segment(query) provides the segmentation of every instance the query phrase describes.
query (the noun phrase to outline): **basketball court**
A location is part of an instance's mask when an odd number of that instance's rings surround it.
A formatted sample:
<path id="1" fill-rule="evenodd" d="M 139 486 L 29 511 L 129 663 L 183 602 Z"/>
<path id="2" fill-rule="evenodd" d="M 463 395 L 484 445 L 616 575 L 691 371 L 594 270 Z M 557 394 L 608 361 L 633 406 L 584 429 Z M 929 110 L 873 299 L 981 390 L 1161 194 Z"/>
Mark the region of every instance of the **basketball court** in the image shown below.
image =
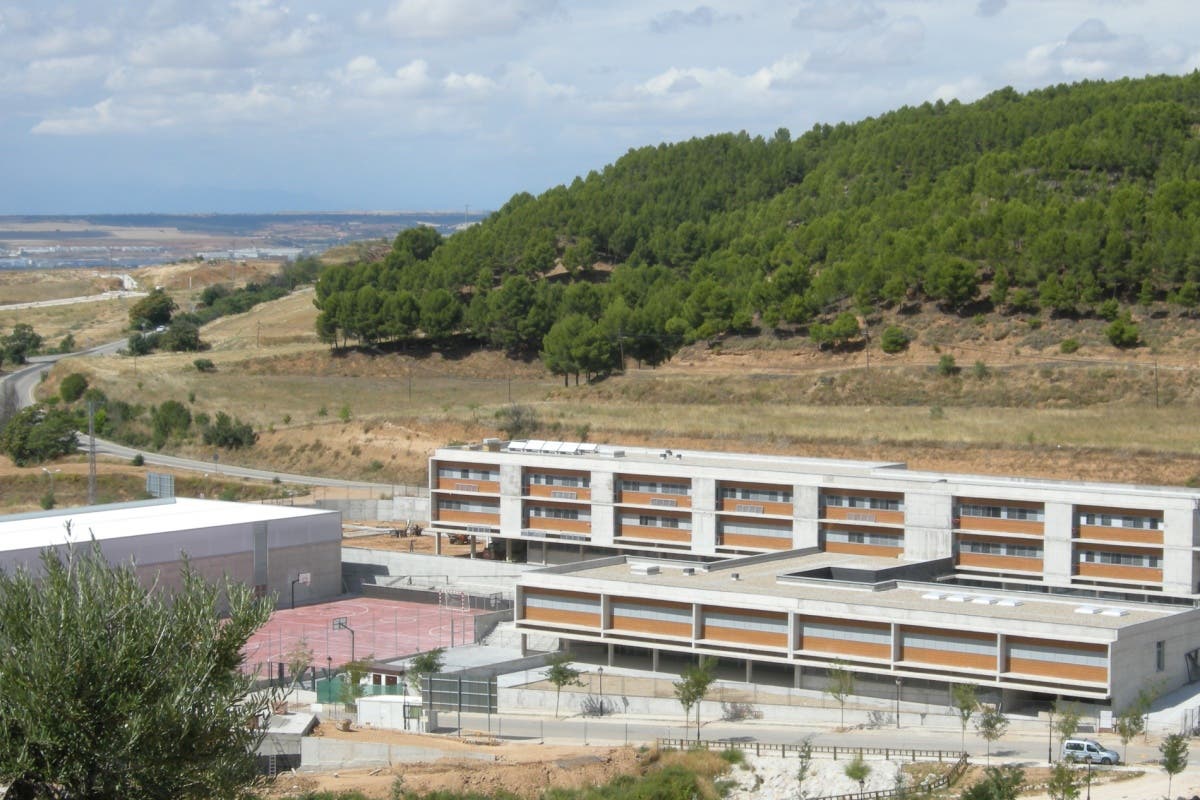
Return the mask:
<path id="1" fill-rule="evenodd" d="M 337 668 L 354 659 L 389 659 L 434 649 L 472 643 L 475 639 L 475 617 L 488 612 L 469 608 L 465 594 L 450 592 L 442 595 L 438 604 L 359 597 L 275 611 L 267 624 L 253 635 L 243 649 L 243 671 L 267 677 L 275 675 L 280 662 L 286 664 L 297 651 L 311 651 L 311 666 L 322 670 L 330 666 Z"/>

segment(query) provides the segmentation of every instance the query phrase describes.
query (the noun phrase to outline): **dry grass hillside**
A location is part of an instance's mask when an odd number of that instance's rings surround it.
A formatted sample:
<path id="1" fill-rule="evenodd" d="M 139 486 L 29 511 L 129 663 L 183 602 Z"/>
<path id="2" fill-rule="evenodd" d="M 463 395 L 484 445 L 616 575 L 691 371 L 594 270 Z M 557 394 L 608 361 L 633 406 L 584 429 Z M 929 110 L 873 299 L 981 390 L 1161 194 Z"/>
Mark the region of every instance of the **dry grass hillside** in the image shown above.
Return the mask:
<path id="1" fill-rule="evenodd" d="M 872 330 L 899 323 L 914 339 L 903 354 L 885 355 L 877 347 L 822 353 L 806 338 L 763 337 L 696 344 L 654 370 L 630 362 L 628 372 L 590 385 L 566 386 L 536 361 L 513 361 L 496 352 L 446 353 L 417 347 L 387 354 L 334 353 L 315 339 L 311 289 L 205 326 L 202 332 L 217 370 L 205 374 L 193 368 L 194 354 L 157 354 L 135 360 L 121 356 L 63 361 L 41 390 L 49 396 L 64 375 L 79 370 L 110 396 L 150 405 L 174 398 L 210 415 L 222 410 L 252 423 L 261 435 L 257 446 L 226 458 L 285 471 L 311 472 L 397 483 L 423 483 L 427 454 L 438 445 L 499 434 L 498 414 L 513 403 L 530 407 L 540 423 L 530 435 L 562 439 L 902 461 L 916 468 L 1157 484 L 1200 482 L 1200 441 L 1194 433 L 1194 413 L 1200 401 L 1200 376 L 1192 355 L 1200 343 L 1196 322 L 1165 309 L 1139 309 L 1144 346 L 1123 353 L 1105 342 L 1102 320 L 1073 321 L 991 315 L 961 319 L 930 312 L 870 319 Z M 183 306 L 202 288 L 199 283 L 230 277 L 211 265 L 186 265 L 153 272 L 155 284 L 170 286 Z M 212 453 L 193 439 L 169 444 L 169 449 L 199 455 Z M 83 316 L 115 314 L 97 303 L 74 307 Z M 942 375 L 935 366 L 945 354 L 954 357 L 958 370 Z M 1067 338 L 1080 344 L 1069 356 L 1060 347 Z"/>

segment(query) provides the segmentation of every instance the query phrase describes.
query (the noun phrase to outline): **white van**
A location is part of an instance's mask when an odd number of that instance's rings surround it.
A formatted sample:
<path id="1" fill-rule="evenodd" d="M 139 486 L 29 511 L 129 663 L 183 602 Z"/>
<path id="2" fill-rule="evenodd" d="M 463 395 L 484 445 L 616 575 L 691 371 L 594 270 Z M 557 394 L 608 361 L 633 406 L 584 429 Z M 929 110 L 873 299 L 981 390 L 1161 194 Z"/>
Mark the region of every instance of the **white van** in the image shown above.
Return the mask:
<path id="1" fill-rule="evenodd" d="M 1117 752 L 1106 748 L 1093 740 L 1087 739 L 1067 739 L 1062 743 L 1061 758 L 1066 761 L 1089 762 L 1095 764 L 1111 765 L 1120 763 L 1120 757 Z"/>

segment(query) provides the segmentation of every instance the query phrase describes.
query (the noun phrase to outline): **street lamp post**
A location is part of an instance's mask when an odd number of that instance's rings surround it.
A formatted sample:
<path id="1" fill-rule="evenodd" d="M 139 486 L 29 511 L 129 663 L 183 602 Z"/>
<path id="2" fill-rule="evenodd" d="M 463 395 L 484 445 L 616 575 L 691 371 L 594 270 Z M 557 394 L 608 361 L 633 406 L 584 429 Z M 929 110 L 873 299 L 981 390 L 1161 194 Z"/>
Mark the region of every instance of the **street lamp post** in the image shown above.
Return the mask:
<path id="1" fill-rule="evenodd" d="M 895 710 L 896 726 L 898 730 L 901 727 L 900 720 L 900 708 L 902 685 L 902 678 L 895 678 L 896 692 L 895 704 L 896 712 Z"/>
<path id="2" fill-rule="evenodd" d="M 599 679 L 599 696 L 600 700 L 599 713 L 602 717 L 605 712 L 603 685 L 603 679 L 604 669 L 602 666 L 597 668 Z"/>

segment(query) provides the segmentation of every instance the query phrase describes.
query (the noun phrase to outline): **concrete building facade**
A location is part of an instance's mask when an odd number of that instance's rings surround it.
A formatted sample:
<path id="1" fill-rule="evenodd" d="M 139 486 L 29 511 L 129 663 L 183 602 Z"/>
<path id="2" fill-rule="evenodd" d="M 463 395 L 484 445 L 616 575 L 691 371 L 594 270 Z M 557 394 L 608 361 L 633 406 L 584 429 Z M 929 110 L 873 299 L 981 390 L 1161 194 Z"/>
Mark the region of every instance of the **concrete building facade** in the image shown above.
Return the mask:
<path id="1" fill-rule="evenodd" d="M 431 532 L 483 539 L 506 556 L 562 567 L 524 574 L 518 588 L 518 627 L 610 648 L 641 648 L 652 661 L 658 652 L 718 655 L 789 667 L 824 669 L 843 663 L 864 674 L 901 680 L 970 681 L 1011 693 L 1081 697 L 1123 706 L 1149 681 L 1169 689 L 1200 677 L 1200 524 L 1200 492 L 1188 489 L 1005 478 L 912 471 L 900 464 L 613 447 L 566 442 L 492 442 L 480 446 L 440 449 L 430 461 Z M 620 560 L 600 567 L 580 560 L 615 556 Z"/>

